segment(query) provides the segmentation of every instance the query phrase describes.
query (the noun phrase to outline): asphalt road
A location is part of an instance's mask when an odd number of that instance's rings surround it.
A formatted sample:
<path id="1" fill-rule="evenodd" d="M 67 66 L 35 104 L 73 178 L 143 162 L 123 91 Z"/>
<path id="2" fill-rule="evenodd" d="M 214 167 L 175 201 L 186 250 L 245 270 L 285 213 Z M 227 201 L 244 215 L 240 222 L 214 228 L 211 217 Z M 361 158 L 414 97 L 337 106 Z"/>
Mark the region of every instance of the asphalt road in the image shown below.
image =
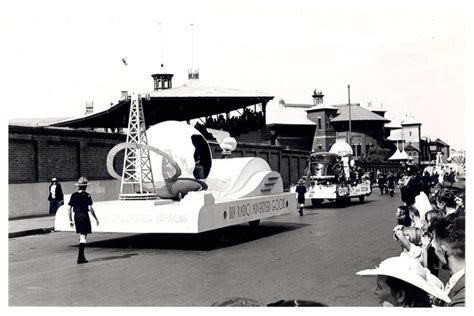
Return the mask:
<path id="1" fill-rule="evenodd" d="M 375 278 L 358 276 L 354 273 L 362 269 L 375 267 L 383 259 L 400 254 L 400 248 L 392 238 L 392 230 L 395 225 L 395 209 L 400 203 L 399 191 L 393 198 L 375 191 L 361 205 L 355 198 L 349 206 L 338 207 L 332 203 L 325 203 L 319 208 L 306 208 L 303 218 L 296 213 L 263 221 L 255 231 L 246 224 L 199 235 L 143 234 L 139 235 L 95 233 L 89 236 L 86 253 L 89 263 L 82 265 L 76 265 L 78 234 L 63 232 L 9 239 L 9 306 L 206 306 L 234 297 L 244 297 L 256 300 L 265 304 L 282 299 L 301 299 L 317 301 L 332 306 L 376 306 L 377 302 L 372 290 L 375 285 Z"/>

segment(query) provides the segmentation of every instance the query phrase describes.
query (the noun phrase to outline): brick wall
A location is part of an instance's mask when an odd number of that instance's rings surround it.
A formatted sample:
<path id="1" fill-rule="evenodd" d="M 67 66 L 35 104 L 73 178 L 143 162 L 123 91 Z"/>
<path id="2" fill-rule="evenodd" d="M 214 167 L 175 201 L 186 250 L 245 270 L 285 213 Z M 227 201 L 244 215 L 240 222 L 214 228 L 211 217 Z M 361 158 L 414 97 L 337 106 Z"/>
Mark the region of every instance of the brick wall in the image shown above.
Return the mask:
<path id="1" fill-rule="evenodd" d="M 47 188 L 52 177 L 56 177 L 62 182 L 72 186 L 79 176 L 85 176 L 90 180 L 94 180 L 97 185 L 95 197 L 99 200 L 113 199 L 117 196 L 112 192 L 120 185 L 120 181 L 113 180 L 106 170 L 106 158 L 109 151 L 113 146 L 126 140 L 125 135 L 79 130 L 74 130 L 57 128 L 9 126 L 9 218 L 36 215 L 43 215 L 48 213 L 47 195 Z M 290 150 L 274 145 L 239 143 L 231 157 L 259 157 L 267 161 L 272 169 L 280 173 L 283 179 L 283 184 L 285 188 L 297 182 L 305 169 L 308 152 L 299 150 Z M 214 160 L 222 157 L 222 151 L 216 142 L 209 142 Z M 116 172 L 121 175 L 123 165 L 123 151 L 116 156 L 114 163 Z M 28 200 L 20 197 L 28 196 Z"/>
<path id="2" fill-rule="evenodd" d="M 38 127 L 29 127 L 9 126 L 9 183 L 24 183 L 49 182 L 52 177 L 56 177 L 63 181 L 75 181 L 81 176 L 85 176 L 90 179 L 111 179 L 106 170 L 106 158 L 109 151 L 115 144 L 125 141 L 125 135 L 88 131 Z M 117 172 L 122 172 L 123 152 L 118 154 L 115 163 Z"/>

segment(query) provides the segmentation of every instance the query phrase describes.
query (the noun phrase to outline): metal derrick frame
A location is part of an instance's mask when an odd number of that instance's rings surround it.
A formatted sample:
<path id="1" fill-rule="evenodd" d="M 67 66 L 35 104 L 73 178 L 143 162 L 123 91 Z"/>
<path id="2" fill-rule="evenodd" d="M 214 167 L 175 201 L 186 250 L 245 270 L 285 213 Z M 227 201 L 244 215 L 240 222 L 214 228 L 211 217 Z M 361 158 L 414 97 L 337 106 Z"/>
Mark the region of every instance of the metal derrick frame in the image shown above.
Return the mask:
<path id="1" fill-rule="evenodd" d="M 149 151 L 140 147 L 135 148 L 126 147 L 125 150 L 121 186 L 119 200 L 128 200 L 156 199 L 156 192 L 154 184 L 154 180 L 152 171 Z M 127 143 L 131 143 L 148 145 L 142 102 L 140 94 L 132 94 L 132 98 L 130 102 L 130 107 L 127 137 Z M 124 193 L 124 187 L 132 185 L 132 193 Z M 151 184 L 152 192 L 149 192 L 144 189 L 144 184 Z"/>

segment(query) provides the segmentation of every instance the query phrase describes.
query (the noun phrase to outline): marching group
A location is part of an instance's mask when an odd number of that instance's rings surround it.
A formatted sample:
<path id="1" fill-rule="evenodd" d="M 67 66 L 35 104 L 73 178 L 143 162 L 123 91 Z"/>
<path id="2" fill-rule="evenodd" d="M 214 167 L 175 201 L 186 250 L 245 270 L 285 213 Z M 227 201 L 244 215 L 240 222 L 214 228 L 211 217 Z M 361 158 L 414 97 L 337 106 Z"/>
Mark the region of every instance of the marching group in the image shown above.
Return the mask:
<path id="1" fill-rule="evenodd" d="M 408 166 L 404 174 L 399 181 L 402 205 L 397 208 L 395 215 L 397 224 L 393 230 L 393 237 L 399 244 L 402 250 L 400 256 L 389 258 L 381 262 L 377 268 L 357 272 L 358 275 L 373 275 L 378 277 L 374 291 L 382 306 L 424 307 L 437 306 L 465 306 L 465 186 L 450 169 L 441 176 L 436 173 L 431 174 L 426 171 L 422 176 L 414 166 Z M 442 274 L 449 274 L 449 279 L 445 285 L 438 277 Z"/>

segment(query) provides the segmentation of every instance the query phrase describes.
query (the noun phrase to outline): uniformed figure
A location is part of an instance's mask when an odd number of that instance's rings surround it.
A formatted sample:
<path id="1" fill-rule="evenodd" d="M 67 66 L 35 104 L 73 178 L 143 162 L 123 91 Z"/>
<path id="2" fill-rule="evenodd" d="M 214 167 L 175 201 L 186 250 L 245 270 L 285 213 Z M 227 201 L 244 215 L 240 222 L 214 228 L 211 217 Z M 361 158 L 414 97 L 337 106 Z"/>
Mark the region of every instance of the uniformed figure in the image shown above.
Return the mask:
<path id="1" fill-rule="evenodd" d="M 90 194 L 86 192 L 88 182 L 86 177 L 81 177 L 75 185 L 78 186 L 78 191 L 72 194 L 69 203 L 69 213 L 70 225 L 72 228 L 75 224 L 77 234 L 80 234 L 79 247 L 79 251 L 77 261 L 78 264 L 86 263 L 88 262 L 84 254 L 87 234 L 92 233 L 90 220 L 88 212 L 90 212 L 95 219 L 98 226 L 99 222 L 92 206 L 93 202 Z M 74 222 L 72 215 L 74 211 Z"/>
<path id="2" fill-rule="evenodd" d="M 412 166 L 407 166 L 406 171 L 407 176 L 406 177 L 405 182 L 400 189 L 402 202 L 405 202 L 406 207 L 412 205 L 415 203 L 415 197 L 419 195 L 422 190 L 421 181 L 421 176 L 417 175 L 417 171 L 416 167 Z"/>
<path id="3" fill-rule="evenodd" d="M 50 202 L 49 209 L 49 214 L 51 215 L 55 215 L 57 210 L 63 203 L 63 192 L 60 184 L 57 180 L 56 178 L 52 178 L 51 183 L 49 187 L 48 201 Z"/>
<path id="4" fill-rule="evenodd" d="M 303 211 L 305 200 L 305 193 L 307 192 L 306 188 L 304 184 L 304 180 L 300 179 L 302 180 L 299 180 L 298 185 L 296 188 L 298 203 L 300 204 L 300 208 L 299 213 L 301 217 L 303 215 Z"/>

